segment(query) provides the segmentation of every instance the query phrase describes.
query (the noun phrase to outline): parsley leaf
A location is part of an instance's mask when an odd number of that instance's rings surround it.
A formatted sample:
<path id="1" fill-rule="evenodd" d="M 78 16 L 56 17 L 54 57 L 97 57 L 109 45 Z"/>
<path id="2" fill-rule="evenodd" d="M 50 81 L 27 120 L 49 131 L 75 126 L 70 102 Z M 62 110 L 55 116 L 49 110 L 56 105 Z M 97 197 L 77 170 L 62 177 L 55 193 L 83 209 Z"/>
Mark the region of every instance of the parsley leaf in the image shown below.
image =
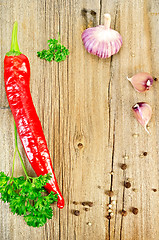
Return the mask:
<path id="1" fill-rule="evenodd" d="M 4 202 L 8 202 L 12 213 L 23 216 L 26 222 L 30 226 L 37 227 L 41 227 L 46 223 L 47 219 L 51 219 L 53 215 L 53 211 L 50 204 L 57 201 L 58 195 L 53 192 L 46 196 L 46 190 L 43 188 L 46 184 L 51 178 L 51 174 L 47 174 L 43 176 L 41 175 L 38 177 L 32 178 L 28 177 L 26 179 L 22 176 L 16 178 L 11 176 L 11 178 L 4 174 L 4 172 L 0 172 L 0 190 L 1 198 Z"/>
<path id="2" fill-rule="evenodd" d="M 60 43 L 60 37 L 59 40 L 53 39 L 48 40 L 48 44 L 49 48 L 48 50 L 43 49 L 42 51 L 38 51 L 37 54 L 37 55 L 40 59 L 44 59 L 50 62 L 53 60 L 57 62 L 59 62 L 64 61 L 69 54 L 69 50 L 64 46 Z"/>

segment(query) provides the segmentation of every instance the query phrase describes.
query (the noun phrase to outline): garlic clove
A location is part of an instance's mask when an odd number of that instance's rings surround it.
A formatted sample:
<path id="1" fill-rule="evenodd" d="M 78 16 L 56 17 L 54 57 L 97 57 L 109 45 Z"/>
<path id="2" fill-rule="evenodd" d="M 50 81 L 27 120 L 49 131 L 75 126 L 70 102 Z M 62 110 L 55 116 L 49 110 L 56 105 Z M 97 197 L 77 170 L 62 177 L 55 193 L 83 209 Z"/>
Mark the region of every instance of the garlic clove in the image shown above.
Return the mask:
<path id="1" fill-rule="evenodd" d="M 131 83 L 136 91 L 140 92 L 144 92 L 148 90 L 149 90 L 153 83 L 153 79 L 154 80 L 152 76 L 148 73 L 144 72 L 140 72 L 142 73 L 138 73 L 133 76 L 134 77 L 128 78 L 127 76 L 127 78 Z"/>
<path id="2" fill-rule="evenodd" d="M 147 125 L 151 118 L 152 114 L 152 109 L 150 105 L 148 103 L 144 102 L 138 102 L 140 103 L 136 103 L 132 108 L 133 111 L 135 116 L 138 121 L 145 129 L 149 134 L 149 131 L 147 129 Z"/>
<path id="3" fill-rule="evenodd" d="M 104 14 L 104 25 L 101 25 L 94 27 L 86 29 L 82 34 L 82 39 L 84 46 L 88 52 L 101 58 L 108 58 L 113 55 L 117 53 L 120 49 L 122 45 L 122 38 L 120 34 L 116 31 L 110 28 L 111 17 L 110 14 Z"/>

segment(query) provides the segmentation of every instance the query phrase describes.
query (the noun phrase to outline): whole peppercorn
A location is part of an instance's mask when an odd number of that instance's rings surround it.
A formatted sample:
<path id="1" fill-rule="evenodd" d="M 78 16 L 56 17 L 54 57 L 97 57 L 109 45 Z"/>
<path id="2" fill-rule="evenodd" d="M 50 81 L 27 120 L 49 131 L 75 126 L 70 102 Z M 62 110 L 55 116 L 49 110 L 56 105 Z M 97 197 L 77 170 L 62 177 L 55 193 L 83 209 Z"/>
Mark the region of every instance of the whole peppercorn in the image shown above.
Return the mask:
<path id="1" fill-rule="evenodd" d="M 85 206 L 93 207 L 93 202 L 82 202 L 82 205 Z"/>
<path id="2" fill-rule="evenodd" d="M 147 156 L 148 153 L 147 152 L 143 152 L 143 155 L 146 156 Z"/>
<path id="3" fill-rule="evenodd" d="M 93 202 L 87 202 L 87 204 L 89 207 L 93 207 Z"/>
<path id="4" fill-rule="evenodd" d="M 79 216 L 80 215 L 80 211 L 78 210 L 74 210 L 74 214 L 75 216 Z"/>
<path id="5" fill-rule="evenodd" d="M 157 192 L 157 189 L 153 188 L 152 190 L 155 192 Z"/>
<path id="6" fill-rule="evenodd" d="M 90 226 L 93 224 L 91 222 L 87 222 L 87 225 Z"/>
<path id="7" fill-rule="evenodd" d="M 96 16 L 96 12 L 92 10 L 91 9 L 90 13 L 92 16 Z"/>
<path id="8" fill-rule="evenodd" d="M 114 192 L 110 190 L 109 192 L 108 190 L 108 193 L 109 197 L 113 197 L 114 196 Z"/>
<path id="9" fill-rule="evenodd" d="M 78 202 L 74 201 L 73 202 L 74 205 L 78 205 Z"/>
<path id="10" fill-rule="evenodd" d="M 127 212 L 123 209 L 121 212 L 122 216 L 127 216 Z"/>
<path id="11" fill-rule="evenodd" d="M 86 202 L 82 202 L 82 205 L 85 206 L 88 204 Z"/>
<path id="12" fill-rule="evenodd" d="M 85 211 L 89 211 L 89 208 L 84 208 Z"/>
<path id="13" fill-rule="evenodd" d="M 133 214 L 136 215 L 138 214 L 138 209 L 137 208 L 133 208 L 132 211 Z"/>
<path id="14" fill-rule="evenodd" d="M 122 164 L 121 167 L 122 170 L 126 170 L 127 166 L 126 164 Z"/>
<path id="15" fill-rule="evenodd" d="M 124 186 L 127 188 L 130 188 L 131 187 L 131 183 L 129 182 L 125 182 Z"/>

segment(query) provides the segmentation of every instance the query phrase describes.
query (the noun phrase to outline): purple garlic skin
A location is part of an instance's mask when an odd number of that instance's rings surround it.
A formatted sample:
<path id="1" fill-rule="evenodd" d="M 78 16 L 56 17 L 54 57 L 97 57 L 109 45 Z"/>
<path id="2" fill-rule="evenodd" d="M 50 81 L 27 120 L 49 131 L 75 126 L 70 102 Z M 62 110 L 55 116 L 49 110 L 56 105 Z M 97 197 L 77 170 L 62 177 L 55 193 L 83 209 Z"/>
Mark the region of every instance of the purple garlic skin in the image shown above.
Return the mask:
<path id="1" fill-rule="evenodd" d="M 140 92 L 144 92 L 149 90 L 152 85 L 154 80 L 152 76 L 149 73 L 143 72 L 139 73 L 138 73 L 133 76 L 134 77 L 128 78 L 127 78 L 131 83 L 136 91 Z"/>
<path id="2" fill-rule="evenodd" d="M 132 108 L 132 109 L 134 113 L 134 115 L 138 121 L 144 128 L 149 134 L 149 131 L 147 129 L 147 125 L 151 118 L 152 114 L 152 109 L 150 105 L 148 103 L 144 102 L 139 102 L 135 104 Z"/>
<path id="3" fill-rule="evenodd" d="M 108 58 L 113 55 L 117 53 L 120 49 L 122 45 L 122 38 L 120 34 L 116 31 L 110 28 L 110 24 L 111 20 L 110 14 L 104 14 L 104 25 L 101 25 L 94 27 L 86 29 L 82 34 L 82 40 L 85 48 L 88 52 L 101 58 Z"/>

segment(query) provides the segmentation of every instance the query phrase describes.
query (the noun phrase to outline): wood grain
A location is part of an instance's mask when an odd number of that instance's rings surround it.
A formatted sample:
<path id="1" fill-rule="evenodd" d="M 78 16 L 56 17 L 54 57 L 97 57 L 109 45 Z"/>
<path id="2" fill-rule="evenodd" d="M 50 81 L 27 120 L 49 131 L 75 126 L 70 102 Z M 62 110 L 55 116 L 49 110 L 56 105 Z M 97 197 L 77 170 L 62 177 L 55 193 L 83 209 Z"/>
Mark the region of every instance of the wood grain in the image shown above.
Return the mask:
<path id="1" fill-rule="evenodd" d="M 0 37 L 1 41 L 0 90 L 0 148 L 1 156 L 0 169 L 10 174 L 14 149 L 13 120 L 6 97 L 3 79 L 3 59 L 10 46 L 13 22 L 17 20 L 19 24 L 18 36 L 20 50 L 29 57 L 31 68 L 31 78 L 30 85 L 32 97 L 39 117 L 41 121 L 53 162 L 55 172 L 66 203 L 65 208 L 61 211 L 54 205 L 54 217 L 45 226 L 38 229 L 34 229 L 27 226 L 22 217 L 12 215 L 7 204 L 0 202 L 1 217 L 0 222 L 0 239 L 5 240 L 25 239 L 30 240 L 84 240 L 146 240 L 159 238 L 158 218 L 158 191 L 153 193 L 152 188 L 158 189 L 159 127 L 159 85 L 157 81 L 149 92 L 142 94 L 136 93 L 126 78 L 140 71 L 150 72 L 153 76 L 158 77 L 159 53 L 159 4 L 157 0 L 136 0 L 130 1 L 118 0 L 85 0 L 54 0 L 0 0 L 0 20 L 1 26 Z M 119 53 L 108 59 L 104 60 L 89 54 L 85 51 L 81 39 L 81 33 L 86 28 L 103 23 L 103 15 L 106 11 L 110 13 L 112 18 L 111 27 L 120 32 L 123 38 L 123 45 Z M 61 36 L 62 43 L 70 49 L 70 55 L 66 61 L 59 63 L 53 62 L 49 63 L 36 57 L 36 52 L 47 47 L 47 39 L 52 38 L 58 38 L 58 31 Z M 149 125 L 150 135 L 146 133 L 133 116 L 131 109 L 132 105 L 139 101 L 146 101 L 153 107 L 153 115 Z M 114 216 L 111 220 L 107 220 L 107 205 L 110 200 L 116 200 L 113 208 Z M 15 169 L 15 177 L 24 174 L 17 157 Z M 31 168 L 19 142 L 29 175 L 36 175 Z M 93 201 L 93 206 L 86 213 L 82 201 Z M 125 188 L 124 183 L 128 178 L 131 182 L 131 188 Z M 137 207 L 139 211 L 138 216 L 132 213 L 132 207 Z M 124 172 L 120 167 L 122 163 L 126 163 L 128 167 Z M 76 209 L 80 211 L 80 216 L 75 216 L 71 213 Z M 107 194 L 109 190 L 114 191 L 114 195 L 111 199 Z M 124 208 L 127 212 L 127 216 L 122 216 L 120 211 Z M 149 153 L 143 159 L 139 156 L 144 152 Z M 95 15 L 91 15 L 91 10 L 96 11 Z M 73 201 L 79 202 L 74 206 Z M 88 10 L 86 14 L 82 9 Z M 109 173 L 113 171 L 113 176 Z"/>

